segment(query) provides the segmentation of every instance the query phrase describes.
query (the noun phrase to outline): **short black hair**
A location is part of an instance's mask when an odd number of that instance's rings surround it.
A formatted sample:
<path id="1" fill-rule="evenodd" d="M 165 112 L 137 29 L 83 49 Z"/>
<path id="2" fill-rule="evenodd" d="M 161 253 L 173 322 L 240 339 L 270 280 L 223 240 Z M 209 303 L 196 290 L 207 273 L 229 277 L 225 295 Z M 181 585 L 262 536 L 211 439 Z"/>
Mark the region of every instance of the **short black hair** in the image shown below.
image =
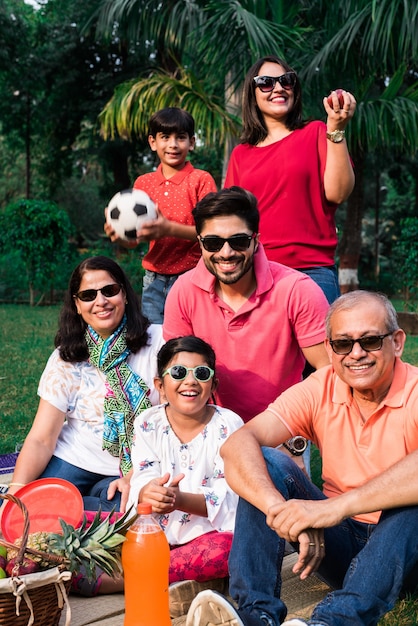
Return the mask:
<path id="1" fill-rule="evenodd" d="M 202 356 L 210 368 L 216 371 L 216 359 L 214 350 L 207 342 L 200 338 L 192 335 L 191 335 L 169 339 L 160 349 L 157 356 L 157 365 L 158 377 L 162 378 L 164 372 L 175 355 L 181 352 L 187 352 L 199 354 Z"/>
<path id="2" fill-rule="evenodd" d="M 189 135 L 189 138 L 193 137 L 195 133 L 195 125 L 193 117 L 186 110 L 175 107 L 167 107 L 153 114 L 149 122 L 149 135 L 155 138 L 158 132 L 169 134 L 185 132 Z"/>
<path id="3" fill-rule="evenodd" d="M 195 222 L 197 234 L 200 234 L 204 226 L 205 221 L 220 216 L 237 216 L 246 222 L 249 229 L 254 233 L 258 233 L 259 223 L 259 212 L 256 198 L 250 191 L 238 186 L 234 186 L 215 192 L 208 193 L 195 207 L 192 212 Z"/>

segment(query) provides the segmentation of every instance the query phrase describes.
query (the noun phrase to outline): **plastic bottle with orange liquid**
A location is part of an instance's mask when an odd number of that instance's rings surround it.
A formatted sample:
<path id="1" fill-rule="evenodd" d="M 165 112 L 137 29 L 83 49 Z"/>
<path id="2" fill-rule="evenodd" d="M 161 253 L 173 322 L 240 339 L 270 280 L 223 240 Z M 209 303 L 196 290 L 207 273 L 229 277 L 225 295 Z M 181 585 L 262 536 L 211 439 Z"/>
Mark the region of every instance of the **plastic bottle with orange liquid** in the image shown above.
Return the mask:
<path id="1" fill-rule="evenodd" d="M 122 563 L 124 574 L 125 613 L 124 626 L 172 626 L 169 611 L 169 573 L 170 551 L 165 534 L 153 517 L 151 504 L 142 503 L 137 506 L 138 517 L 126 533 L 126 539 L 122 546 Z"/>

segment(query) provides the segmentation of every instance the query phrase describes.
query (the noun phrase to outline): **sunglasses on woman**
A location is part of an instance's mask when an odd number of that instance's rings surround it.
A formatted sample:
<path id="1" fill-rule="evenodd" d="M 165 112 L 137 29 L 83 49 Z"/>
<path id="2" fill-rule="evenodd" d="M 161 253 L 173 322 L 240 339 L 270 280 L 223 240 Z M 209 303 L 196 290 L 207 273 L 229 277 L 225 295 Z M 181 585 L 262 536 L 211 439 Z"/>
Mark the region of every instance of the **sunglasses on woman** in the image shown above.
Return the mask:
<path id="1" fill-rule="evenodd" d="M 163 372 L 163 376 L 169 374 L 172 379 L 176 381 L 181 381 L 185 379 L 189 371 L 193 372 L 193 375 L 196 381 L 202 382 L 206 382 L 210 380 L 214 375 L 214 370 L 209 367 L 205 365 L 197 366 L 193 368 L 189 368 L 185 366 L 181 365 L 174 365 L 169 368 Z"/>
<path id="2" fill-rule="evenodd" d="M 256 232 L 251 235 L 241 234 L 237 234 L 227 238 L 223 238 L 218 236 L 213 235 L 206 236 L 204 237 L 198 236 L 199 241 L 202 243 L 204 249 L 209 252 L 217 252 L 221 250 L 226 242 L 227 242 L 232 249 L 236 251 L 244 251 L 248 249 L 252 240 L 256 237 Z"/>
<path id="3" fill-rule="evenodd" d="M 293 72 L 287 72 L 284 74 L 276 77 L 266 76 L 258 76 L 254 77 L 255 86 L 259 88 L 261 92 L 265 93 L 272 92 L 277 82 L 285 89 L 289 90 L 293 88 L 296 82 L 296 74 Z"/>
<path id="4" fill-rule="evenodd" d="M 362 350 L 368 352 L 379 351 L 382 347 L 384 338 L 386 338 L 394 333 L 386 333 L 386 334 L 374 336 L 366 336 L 355 340 L 351 339 L 328 340 L 334 352 L 339 355 L 348 355 L 352 350 L 355 343 L 359 344 Z"/>
<path id="5" fill-rule="evenodd" d="M 89 289 L 80 291 L 74 295 L 75 297 L 84 302 L 91 302 L 95 300 L 99 291 L 106 298 L 110 298 L 115 296 L 119 294 L 121 290 L 121 285 L 115 283 L 113 284 L 109 284 L 99 289 Z"/>

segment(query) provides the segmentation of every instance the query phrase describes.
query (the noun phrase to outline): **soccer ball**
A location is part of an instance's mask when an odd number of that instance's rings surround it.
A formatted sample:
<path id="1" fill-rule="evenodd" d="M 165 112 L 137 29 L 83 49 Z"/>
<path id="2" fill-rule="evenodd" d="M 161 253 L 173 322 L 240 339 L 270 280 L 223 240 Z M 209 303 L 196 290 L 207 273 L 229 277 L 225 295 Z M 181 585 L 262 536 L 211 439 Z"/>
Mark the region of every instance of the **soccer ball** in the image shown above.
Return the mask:
<path id="1" fill-rule="evenodd" d="M 156 213 L 155 204 L 148 195 L 144 191 L 137 189 L 126 189 L 114 195 L 108 204 L 107 215 L 107 222 L 111 224 L 116 234 L 121 238 L 127 240 L 136 239 L 136 233 L 141 227 L 142 223 L 156 218 Z"/>

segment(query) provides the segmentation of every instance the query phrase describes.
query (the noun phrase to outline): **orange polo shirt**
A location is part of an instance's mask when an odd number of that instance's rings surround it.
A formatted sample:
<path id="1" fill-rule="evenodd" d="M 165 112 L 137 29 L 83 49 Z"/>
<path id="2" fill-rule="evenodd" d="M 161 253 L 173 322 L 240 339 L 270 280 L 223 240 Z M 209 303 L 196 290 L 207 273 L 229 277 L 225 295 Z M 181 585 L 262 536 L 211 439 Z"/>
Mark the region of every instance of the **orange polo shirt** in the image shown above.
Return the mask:
<path id="1" fill-rule="evenodd" d="M 396 358 L 393 381 L 387 395 L 371 416 L 364 422 L 352 397 L 351 388 L 336 375 L 331 366 L 323 367 L 302 382 L 295 385 L 281 394 L 270 406 L 293 435 L 303 435 L 315 443 L 320 450 L 322 461 L 323 492 L 329 497 L 338 495 L 359 486 L 418 448 L 418 368 L 403 362 Z M 357 521 L 376 524 L 380 516 L 379 512 L 356 516 Z"/>

